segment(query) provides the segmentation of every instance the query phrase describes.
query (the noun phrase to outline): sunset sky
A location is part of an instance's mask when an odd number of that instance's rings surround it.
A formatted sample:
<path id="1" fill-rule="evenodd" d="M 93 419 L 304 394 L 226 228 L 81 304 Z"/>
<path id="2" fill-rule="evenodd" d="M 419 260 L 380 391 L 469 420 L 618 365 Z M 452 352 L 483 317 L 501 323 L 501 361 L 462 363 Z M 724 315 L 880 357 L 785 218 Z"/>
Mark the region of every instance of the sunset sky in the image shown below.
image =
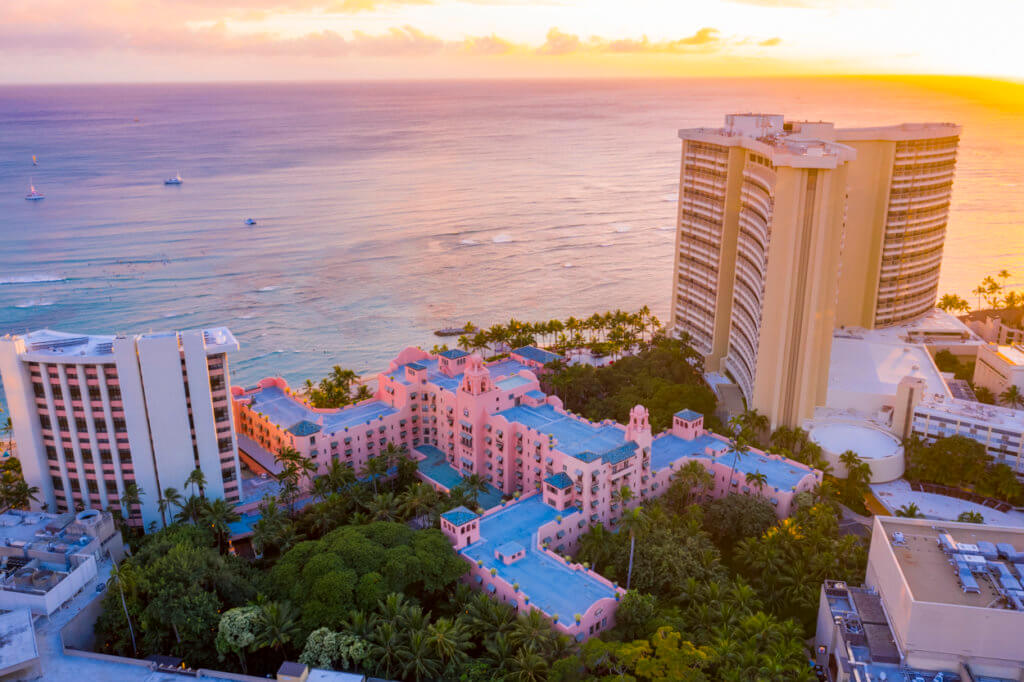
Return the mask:
<path id="1" fill-rule="evenodd" d="M 657 0 L 217 0 L 6 0 L 0 3 L 0 82 L 30 83 L 43 82 L 360 79 L 388 78 L 598 76 L 705 76 L 896 73 L 967 74 L 1024 79 L 1024 42 L 1019 35 L 1024 9 L 1014 0 Z"/>

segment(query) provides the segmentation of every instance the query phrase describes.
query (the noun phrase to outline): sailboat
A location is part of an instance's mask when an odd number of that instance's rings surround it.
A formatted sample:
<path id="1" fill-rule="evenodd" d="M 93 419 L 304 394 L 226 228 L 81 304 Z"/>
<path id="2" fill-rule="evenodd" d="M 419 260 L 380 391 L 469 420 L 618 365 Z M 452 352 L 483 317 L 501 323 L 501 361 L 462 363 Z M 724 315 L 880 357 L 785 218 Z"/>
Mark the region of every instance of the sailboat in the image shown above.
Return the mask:
<path id="1" fill-rule="evenodd" d="M 29 193 L 25 195 L 25 199 L 31 201 L 37 201 L 45 199 L 45 195 L 35 189 L 34 185 L 30 180 L 30 188 Z"/>
<path id="2" fill-rule="evenodd" d="M 165 185 L 179 185 L 183 184 L 183 180 L 180 175 L 180 171 L 178 171 L 174 177 L 166 179 L 164 182 Z"/>

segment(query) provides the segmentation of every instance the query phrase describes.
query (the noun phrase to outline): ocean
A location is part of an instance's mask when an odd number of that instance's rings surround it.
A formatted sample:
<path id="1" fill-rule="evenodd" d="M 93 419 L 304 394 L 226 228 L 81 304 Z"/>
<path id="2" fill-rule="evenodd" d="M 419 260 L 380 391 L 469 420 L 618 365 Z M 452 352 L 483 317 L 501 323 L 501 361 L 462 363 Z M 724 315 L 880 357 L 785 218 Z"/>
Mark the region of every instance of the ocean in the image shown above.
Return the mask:
<path id="1" fill-rule="evenodd" d="M 844 79 L 485 82 L 0 87 L 0 334 L 44 327 L 89 333 L 132 333 L 225 324 L 242 344 L 230 362 L 234 382 L 244 384 L 278 373 L 294 383 L 322 376 L 336 363 L 362 372 L 378 370 L 405 345 L 437 343 L 431 331 L 453 320 L 487 326 L 510 317 L 532 320 L 648 306 L 665 321 L 668 317 L 681 126 L 719 125 L 725 112 L 758 110 L 858 127 L 918 120 L 954 121 L 964 126 L 940 289 L 966 296 L 983 276 L 1006 267 L 1024 288 L 1024 128 L 1019 85 L 980 87 L 967 82 Z M 41 203 L 23 200 L 30 181 L 47 196 Z M 165 187 L 163 179 L 180 172 L 185 184 Z"/>

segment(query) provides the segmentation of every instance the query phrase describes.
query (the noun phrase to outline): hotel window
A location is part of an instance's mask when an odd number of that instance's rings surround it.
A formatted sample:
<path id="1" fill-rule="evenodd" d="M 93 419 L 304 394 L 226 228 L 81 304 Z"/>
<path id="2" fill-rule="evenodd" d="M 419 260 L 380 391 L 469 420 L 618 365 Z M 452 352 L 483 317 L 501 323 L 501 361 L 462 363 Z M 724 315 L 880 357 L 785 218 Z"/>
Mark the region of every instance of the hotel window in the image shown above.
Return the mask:
<path id="1" fill-rule="evenodd" d="M 40 418 L 40 425 L 42 429 L 51 429 L 51 423 L 50 419 L 48 415 L 40 415 L 39 420 Z"/>
<path id="2" fill-rule="evenodd" d="M 102 398 L 99 388 L 95 386 L 90 386 L 88 390 L 90 400 L 95 401 L 100 401 Z"/>
<path id="3" fill-rule="evenodd" d="M 122 399 L 120 387 L 113 386 L 108 388 L 108 396 L 111 401 L 119 401 Z"/>

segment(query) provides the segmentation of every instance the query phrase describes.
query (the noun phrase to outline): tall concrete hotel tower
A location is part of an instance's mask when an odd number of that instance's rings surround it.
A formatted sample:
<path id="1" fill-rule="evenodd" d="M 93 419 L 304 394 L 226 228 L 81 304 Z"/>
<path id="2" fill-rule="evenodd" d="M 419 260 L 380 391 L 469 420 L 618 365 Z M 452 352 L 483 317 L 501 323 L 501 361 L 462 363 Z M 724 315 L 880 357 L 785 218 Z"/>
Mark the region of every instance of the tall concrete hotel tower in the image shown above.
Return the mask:
<path id="1" fill-rule="evenodd" d="M 705 369 L 726 375 L 739 387 L 748 405 L 768 416 L 772 426 L 797 425 L 825 402 L 833 329 L 846 325 L 870 328 L 907 322 L 931 310 L 935 301 L 960 128 L 951 124 L 916 124 L 864 129 L 837 129 L 829 122 L 785 122 L 782 115 L 744 114 L 726 116 L 725 127 L 680 130 L 682 153 L 671 327 L 677 335 L 686 332 L 705 359 Z"/>
<path id="2" fill-rule="evenodd" d="M 223 498 L 233 503 L 240 499 L 240 473 L 230 400 L 227 352 L 238 350 L 238 342 L 226 328 L 131 336 L 91 336 L 41 330 L 22 336 L 0 336 L 0 369 L 25 480 L 40 490 L 38 505 L 59 513 L 83 508 L 120 509 L 127 484 L 133 483 L 141 490 L 140 504 L 127 511 L 130 525 L 161 524 L 159 504 L 162 489 L 173 488 L 187 495 L 183 482 L 195 468 L 201 469 L 207 481 L 203 491 L 207 498 Z"/>

